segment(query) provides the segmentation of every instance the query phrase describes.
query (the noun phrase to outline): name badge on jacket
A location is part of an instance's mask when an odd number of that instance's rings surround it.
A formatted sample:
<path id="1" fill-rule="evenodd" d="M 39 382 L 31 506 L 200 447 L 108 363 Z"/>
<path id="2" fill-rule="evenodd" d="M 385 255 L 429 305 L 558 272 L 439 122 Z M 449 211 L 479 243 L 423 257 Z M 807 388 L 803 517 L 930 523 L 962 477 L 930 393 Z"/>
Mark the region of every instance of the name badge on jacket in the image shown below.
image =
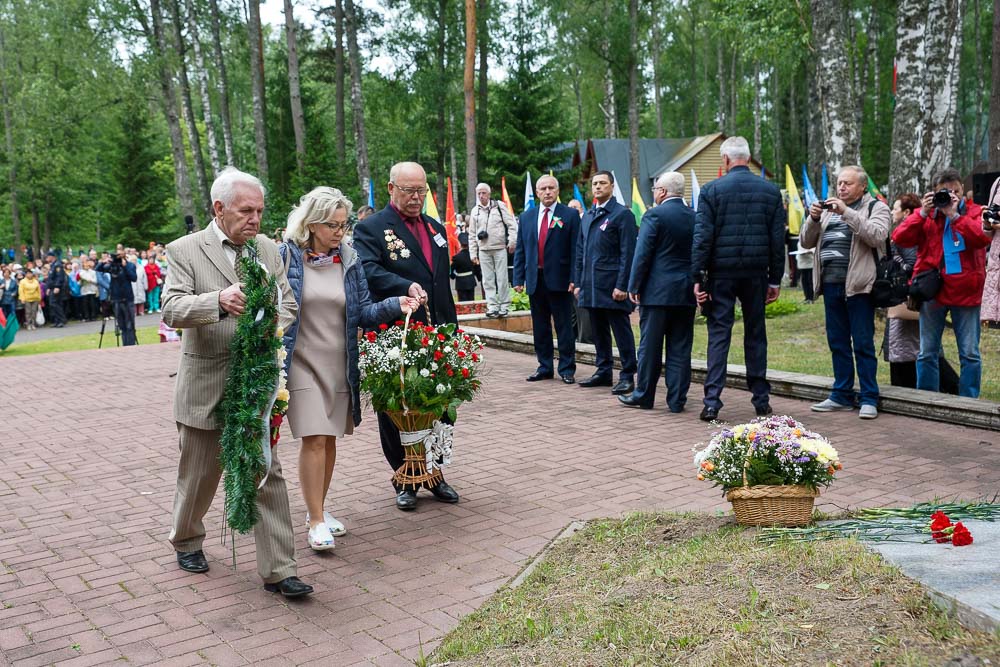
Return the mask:
<path id="1" fill-rule="evenodd" d="M 440 233 L 434 235 L 433 239 L 438 246 L 443 248 L 447 246 L 447 242 Z"/>

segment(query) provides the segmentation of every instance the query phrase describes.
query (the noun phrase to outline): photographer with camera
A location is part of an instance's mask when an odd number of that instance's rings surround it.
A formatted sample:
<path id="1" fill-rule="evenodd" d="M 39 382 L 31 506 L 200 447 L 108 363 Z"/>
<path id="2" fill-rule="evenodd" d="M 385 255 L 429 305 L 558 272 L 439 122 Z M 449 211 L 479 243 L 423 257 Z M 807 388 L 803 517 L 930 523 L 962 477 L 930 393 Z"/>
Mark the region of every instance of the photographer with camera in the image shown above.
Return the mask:
<path id="1" fill-rule="evenodd" d="M 136 345 L 134 296 L 132 284 L 137 280 L 136 265 L 125 260 L 125 251 L 119 246 L 115 253 L 97 266 L 97 272 L 109 274 L 110 278 L 109 298 L 112 306 L 117 325 L 122 337 L 122 345 L 127 346 Z"/>
<path id="2" fill-rule="evenodd" d="M 513 215 L 502 202 L 490 199 L 491 189 L 486 183 L 479 183 L 476 187 L 477 204 L 470 213 L 468 221 L 469 253 L 474 264 L 479 265 L 482 273 L 482 282 L 487 304 L 486 317 L 507 317 L 511 302 L 508 268 L 508 253 L 513 253 L 517 241 L 518 225 Z"/>
<path id="3" fill-rule="evenodd" d="M 980 317 L 981 321 L 991 328 L 1000 328 L 1000 242 L 996 241 L 995 231 L 1000 229 L 1000 177 L 992 185 L 987 207 L 982 210 L 982 225 L 985 234 L 993 240 L 988 253 L 987 265 Z"/>
<path id="4" fill-rule="evenodd" d="M 950 312 L 958 348 L 960 362 L 959 395 L 975 398 L 979 397 L 981 376 L 980 337 L 980 309 L 985 279 L 985 250 L 991 239 L 983 230 L 982 208 L 961 198 L 964 191 L 959 171 L 948 168 L 937 174 L 933 180 L 933 190 L 923 196 L 920 209 L 910 215 L 892 233 L 893 242 L 902 247 L 917 246 L 917 257 L 910 283 L 910 295 L 922 303 L 920 311 L 920 350 L 917 360 L 917 389 L 940 391 L 940 374 L 939 361 L 946 318 Z"/>
<path id="5" fill-rule="evenodd" d="M 876 378 L 877 364 L 874 342 L 874 325 L 875 307 L 871 294 L 877 271 L 877 261 L 889 233 L 891 213 L 887 206 L 867 193 L 868 176 L 860 166 L 843 166 L 837 176 L 837 197 L 813 203 L 800 231 L 800 246 L 804 249 L 815 249 L 814 291 L 823 296 L 828 345 L 831 352 L 835 381 L 829 397 L 811 408 L 814 412 L 829 412 L 853 409 L 855 401 L 854 383 L 856 366 L 860 387 L 859 418 L 876 419 L 879 390 Z"/>

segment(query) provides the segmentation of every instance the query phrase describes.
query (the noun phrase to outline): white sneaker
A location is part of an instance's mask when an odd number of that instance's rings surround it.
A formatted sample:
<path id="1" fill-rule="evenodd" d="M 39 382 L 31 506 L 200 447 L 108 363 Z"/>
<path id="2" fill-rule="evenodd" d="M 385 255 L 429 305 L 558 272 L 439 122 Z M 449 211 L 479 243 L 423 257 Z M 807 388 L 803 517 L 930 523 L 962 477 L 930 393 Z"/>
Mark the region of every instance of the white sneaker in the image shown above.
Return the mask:
<path id="1" fill-rule="evenodd" d="M 328 512 L 324 511 L 323 515 L 325 523 L 333 536 L 344 536 L 347 532 L 346 528 L 343 523 L 331 516 Z M 310 525 L 310 517 L 307 511 L 306 518 L 306 522 L 307 526 Z"/>
<path id="2" fill-rule="evenodd" d="M 847 411 L 853 410 L 853 406 L 849 405 L 841 404 L 828 398 L 821 402 L 811 406 L 811 410 L 815 412 L 824 412 Z"/>
<path id="3" fill-rule="evenodd" d="M 873 405 L 861 405 L 859 413 L 859 417 L 862 419 L 874 419 L 878 417 L 878 413 L 877 408 Z"/>
<path id="4" fill-rule="evenodd" d="M 325 523 L 321 523 L 309 529 L 308 536 L 309 546 L 316 551 L 323 551 L 333 549 L 335 545 L 334 537 Z"/>

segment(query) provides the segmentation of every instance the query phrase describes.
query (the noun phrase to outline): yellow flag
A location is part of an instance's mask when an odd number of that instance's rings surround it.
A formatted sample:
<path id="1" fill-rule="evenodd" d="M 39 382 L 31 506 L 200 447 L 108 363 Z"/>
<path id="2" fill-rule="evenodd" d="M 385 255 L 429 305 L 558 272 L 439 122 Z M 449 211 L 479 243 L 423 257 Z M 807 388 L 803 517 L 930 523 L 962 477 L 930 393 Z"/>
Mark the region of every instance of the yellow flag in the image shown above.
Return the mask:
<path id="1" fill-rule="evenodd" d="M 423 213 L 436 220 L 440 220 L 440 217 L 433 190 L 429 190 L 426 196 L 422 212 Z"/>
<path id="2" fill-rule="evenodd" d="M 793 235 L 798 235 L 805 213 L 797 187 L 791 172 L 790 168 L 786 163 L 786 189 L 789 197 L 788 216 L 788 220 L 789 232 Z"/>
<path id="3" fill-rule="evenodd" d="M 643 200 L 638 188 L 636 179 L 633 177 L 632 190 L 632 202 L 631 209 L 635 218 L 636 224 L 638 227 L 646 210 Z"/>

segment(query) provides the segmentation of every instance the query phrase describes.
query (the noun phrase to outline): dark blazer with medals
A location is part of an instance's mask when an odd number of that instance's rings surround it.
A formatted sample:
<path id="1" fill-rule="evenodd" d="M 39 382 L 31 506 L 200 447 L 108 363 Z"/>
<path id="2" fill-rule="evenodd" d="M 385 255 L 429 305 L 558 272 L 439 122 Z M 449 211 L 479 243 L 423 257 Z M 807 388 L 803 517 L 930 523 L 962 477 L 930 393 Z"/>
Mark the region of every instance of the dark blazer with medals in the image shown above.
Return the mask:
<path id="1" fill-rule="evenodd" d="M 614 301 L 612 294 L 615 289 L 627 291 L 637 234 L 636 222 L 631 210 L 621 205 L 612 197 L 603 206 L 603 211 L 593 207 L 585 213 L 582 219 L 575 264 L 574 284 L 581 289 L 579 299 L 580 307 L 613 309 L 631 312 L 633 305 L 630 300 Z"/>
<path id="2" fill-rule="evenodd" d="M 428 293 L 428 304 L 433 324 L 458 323 L 450 282 L 450 260 L 446 230 L 439 222 L 426 215 L 421 215 L 421 222 L 427 225 L 431 243 L 432 264 L 428 265 L 419 243 L 397 211 L 391 205 L 386 207 L 357 224 L 353 233 L 354 245 L 362 261 L 372 300 L 376 302 L 391 297 L 406 296 L 411 283 L 417 282 Z M 428 322 L 426 306 L 416 311 L 412 317 L 414 321 Z"/>

